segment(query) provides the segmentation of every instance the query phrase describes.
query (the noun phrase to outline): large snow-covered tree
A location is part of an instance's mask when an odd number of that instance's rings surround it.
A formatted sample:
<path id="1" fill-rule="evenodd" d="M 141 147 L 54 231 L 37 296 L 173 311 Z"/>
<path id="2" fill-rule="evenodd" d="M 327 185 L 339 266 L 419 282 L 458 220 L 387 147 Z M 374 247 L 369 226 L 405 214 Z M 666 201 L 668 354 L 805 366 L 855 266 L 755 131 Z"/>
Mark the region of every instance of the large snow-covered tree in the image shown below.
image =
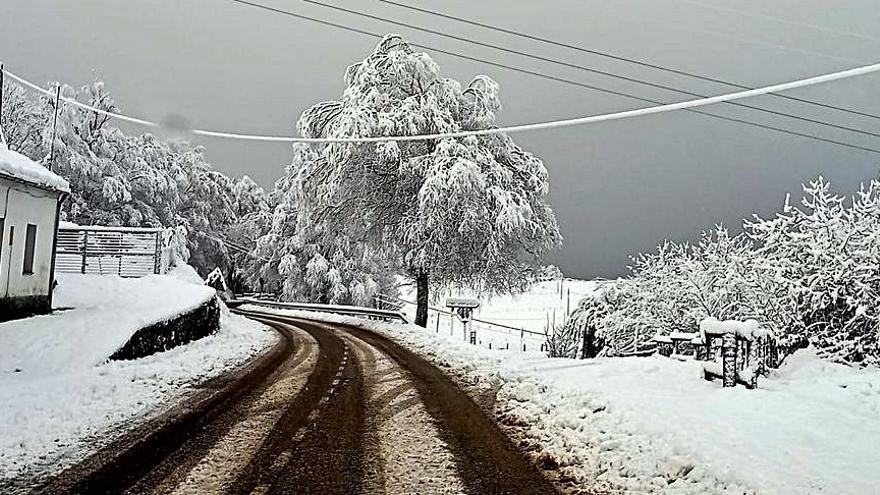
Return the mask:
<path id="1" fill-rule="evenodd" d="M 373 250 L 398 264 L 416 282 L 418 307 L 415 323 L 426 325 L 429 284 L 436 287 L 465 286 L 488 292 L 506 292 L 520 289 L 528 283 L 534 261 L 561 240 L 553 212 L 544 199 L 548 191 L 547 171 L 540 159 L 516 145 L 506 134 L 460 138 L 374 143 L 336 143 L 316 145 L 310 151 L 311 157 L 302 161 L 296 176 L 299 198 L 299 222 L 321 226 L 321 230 L 366 243 Z M 366 59 L 349 67 L 345 74 L 346 87 L 340 100 L 319 103 L 305 112 L 297 124 L 302 135 L 310 137 L 358 137 L 416 135 L 494 128 L 501 105 L 498 84 L 487 76 L 477 76 L 465 87 L 453 79 L 441 77 L 439 68 L 429 55 L 415 50 L 397 35 L 386 36 Z"/>

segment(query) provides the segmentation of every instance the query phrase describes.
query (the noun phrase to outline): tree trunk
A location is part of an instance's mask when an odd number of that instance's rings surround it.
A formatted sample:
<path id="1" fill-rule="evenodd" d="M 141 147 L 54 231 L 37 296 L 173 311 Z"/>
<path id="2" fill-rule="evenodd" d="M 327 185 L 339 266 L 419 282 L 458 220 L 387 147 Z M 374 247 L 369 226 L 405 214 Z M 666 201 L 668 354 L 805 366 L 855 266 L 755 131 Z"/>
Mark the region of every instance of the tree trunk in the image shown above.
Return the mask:
<path id="1" fill-rule="evenodd" d="M 423 327 L 427 327 L 428 313 L 429 281 L 428 274 L 425 272 L 419 272 L 416 278 L 417 294 L 417 306 L 415 324 Z"/>
<path id="2" fill-rule="evenodd" d="M 595 334 L 597 330 L 588 324 L 584 329 L 582 339 L 581 359 L 595 358 L 598 352 Z"/>

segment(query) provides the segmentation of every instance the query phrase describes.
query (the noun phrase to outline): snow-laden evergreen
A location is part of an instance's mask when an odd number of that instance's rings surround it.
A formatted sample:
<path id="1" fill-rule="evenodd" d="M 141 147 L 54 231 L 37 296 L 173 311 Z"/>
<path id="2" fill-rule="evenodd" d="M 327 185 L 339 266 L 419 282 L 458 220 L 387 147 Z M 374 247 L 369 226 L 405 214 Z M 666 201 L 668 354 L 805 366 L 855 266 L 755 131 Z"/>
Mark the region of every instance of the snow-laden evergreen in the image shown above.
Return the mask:
<path id="1" fill-rule="evenodd" d="M 652 336 L 677 331 L 695 331 L 700 321 L 707 317 L 738 320 L 756 319 L 775 333 L 789 350 L 811 344 L 821 356 L 846 363 L 880 364 L 880 235 L 880 179 L 873 179 L 849 199 L 833 193 L 828 182 L 821 177 L 804 186 L 802 203 L 798 208 L 786 202 L 782 211 L 773 218 L 755 218 L 744 223 L 744 234 L 732 237 L 722 226 L 704 234 L 696 244 L 665 242 L 654 252 L 635 256 L 629 277 L 608 283 L 594 296 L 582 301 L 571 322 L 610 354 L 623 354 L 649 347 Z"/>
<path id="2" fill-rule="evenodd" d="M 425 325 L 428 283 L 436 287 L 455 285 L 502 292 L 520 289 L 529 281 L 530 267 L 537 257 L 561 241 L 555 218 L 545 199 L 548 189 L 547 172 L 541 160 L 516 145 L 508 136 L 502 134 L 458 139 L 375 143 L 336 143 L 297 147 L 293 184 L 297 196 L 300 225 L 314 225 L 322 232 L 366 242 L 367 247 L 395 263 L 418 283 L 420 309 L 415 320 Z M 496 125 L 496 115 L 501 107 L 499 85 L 487 76 L 477 76 L 466 86 L 443 76 L 430 55 L 415 50 L 397 35 L 386 36 L 366 59 L 348 68 L 345 74 L 346 87 L 340 100 L 320 103 L 305 111 L 297 124 L 304 137 L 354 137 L 425 134 L 490 128 Z"/>

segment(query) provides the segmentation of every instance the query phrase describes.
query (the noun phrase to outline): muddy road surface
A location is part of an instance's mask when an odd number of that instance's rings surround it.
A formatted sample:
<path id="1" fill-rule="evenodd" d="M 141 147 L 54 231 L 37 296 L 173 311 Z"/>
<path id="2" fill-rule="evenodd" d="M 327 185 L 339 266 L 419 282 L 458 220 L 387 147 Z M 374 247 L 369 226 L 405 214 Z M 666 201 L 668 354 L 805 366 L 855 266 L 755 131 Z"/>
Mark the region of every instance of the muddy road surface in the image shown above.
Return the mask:
<path id="1" fill-rule="evenodd" d="M 239 311 L 272 327 L 282 336 L 271 350 L 234 375 L 210 382 L 187 402 L 130 433 L 80 463 L 31 491 L 43 494 L 131 493 L 136 494 L 417 494 L 556 494 L 552 485 L 516 449 L 474 402 L 431 363 L 384 337 L 356 327 L 278 316 L 269 311 Z"/>

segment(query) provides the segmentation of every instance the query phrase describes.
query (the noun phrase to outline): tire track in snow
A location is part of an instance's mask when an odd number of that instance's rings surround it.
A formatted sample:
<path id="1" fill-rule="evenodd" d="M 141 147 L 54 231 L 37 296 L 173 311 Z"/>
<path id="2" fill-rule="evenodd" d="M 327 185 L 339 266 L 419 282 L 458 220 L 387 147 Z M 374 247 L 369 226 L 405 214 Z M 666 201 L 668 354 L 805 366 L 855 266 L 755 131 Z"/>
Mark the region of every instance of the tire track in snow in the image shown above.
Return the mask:
<path id="1" fill-rule="evenodd" d="M 416 388 L 418 396 L 436 428 L 440 438 L 445 442 L 452 454 L 457 474 L 464 488 L 463 492 L 473 494 L 493 493 L 502 494 L 551 494 L 558 493 L 551 483 L 526 459 L 522 456 L 500 430 L 494 420 L 487 417 L 476 403 L 441 371 L 423 358 L 385 337 L 353 325 L 333 324 L 381 352 L 406 370 Z M 384 424 L 395 423 L 415 408 L 404 409 Z"/>
<path id="2" fill-rule="evenodd" d="M 181 464 L 193 464 L 234 425 L 235 411 L 251 403 L 268 384 L 268 380 L 279 368 L 292 359 L 296 351 L 293 334 L 273 324 L 281 337 L 276 345 L 265 354 L 254 359 L 239 370 L 228 376 L 210 381 L 195 395 L 158 417 L 146 422 L 99 451 L 32 490 L 31 493 L 54 494 L 121 493 L 140 493 L 149 492 L 174 473 Z M 185 449 L 189 454 L 181 455 Z"/>
<path id="3" fill-rule="evenodd" d="M 364 487 L 366 493 L 382 493 L 400 495 L 415 493 L 428 495 L 466 493 L 457 473 L 454 457 L 443 440 L 421 401 L 411 376 L 394 361 L 375 347 L 352 335 L 343 335 L 359 355 L 368 356 L 375 364 L 375 368 L 366 372 L 368 431 L 373 433 L 376 442 L 367 454 L 367 466 L 374 466 L 378 474 L 365 479 Z"/>
<path id="4" fill-rule="evenodd" d="M 175 495 L 182 495 L 212 493 L 220 493 L 233 484 L 265 439 L 274 428 L 295 396 L 301 392 L 318 359 L 318 343 L 307 333 L 295 327 L 289 327 L 299 344 L 299 351 L 292 361 L 290 366 L 285 368 L 273 382 L 251 405 L 244 418 L 236 424 L 212 447 L 170 492 Z M 168 483 L 164 483 L 155 491 L 164 494 L 177 476 L 169 478 Z"/>
<path id="5" fill-rule="evenodd" d="M 363 475 L 363 446 L 364 432 L 363 381 L 360 362 L 334 330 L 323 328 L 312 322 L 272 318 L 305 330 L 319 343 L 320 357 L 314 371 L 296 402 L 279 422 L 233 486 L 229 489 L 229 493 L 362 493 L 360 486 Z M 243 313 L 248 317 L 258 313 Z"/>

